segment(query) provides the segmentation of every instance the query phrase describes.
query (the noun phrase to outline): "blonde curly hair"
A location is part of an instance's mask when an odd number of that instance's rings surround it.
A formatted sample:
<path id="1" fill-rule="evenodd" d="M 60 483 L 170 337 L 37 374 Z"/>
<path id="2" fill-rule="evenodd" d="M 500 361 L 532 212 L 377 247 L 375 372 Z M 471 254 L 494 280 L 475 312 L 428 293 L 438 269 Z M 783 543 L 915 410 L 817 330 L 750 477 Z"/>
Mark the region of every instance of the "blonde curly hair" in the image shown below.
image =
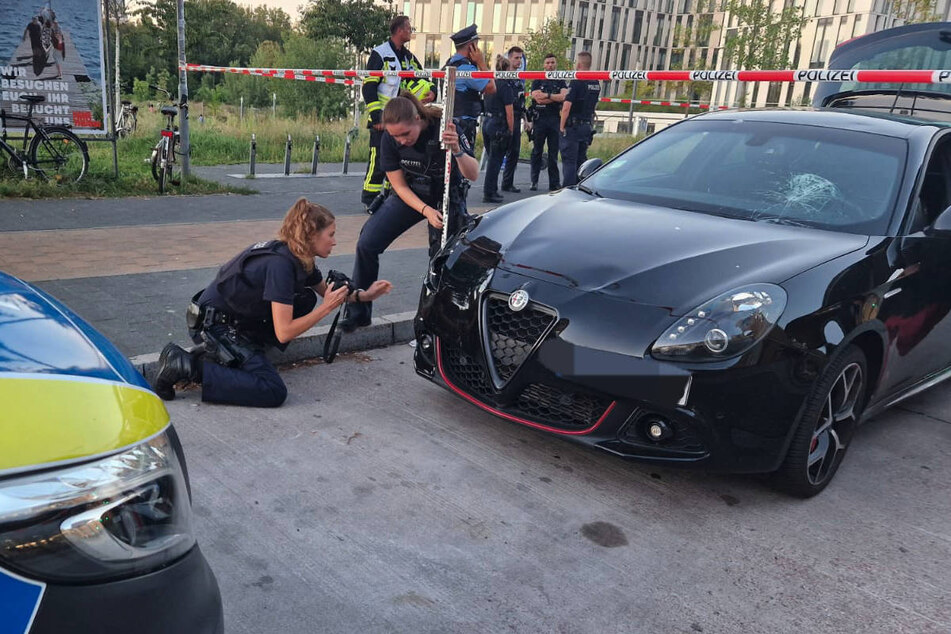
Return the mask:
<path id="1" fill-rule="evenodd" d="M 278 239 L 286 243 L 291 251 L 298 259 L 308 273 L 312 272 L 315 266 L 314 259 L 315 254 L 311 251 L 310 242 L 315 234 L 322 231 L 335 221 L 335 215 L 322 205 L 313 203 L 302 197 L 296 201 L 286 214 L 277 235 Z"/>

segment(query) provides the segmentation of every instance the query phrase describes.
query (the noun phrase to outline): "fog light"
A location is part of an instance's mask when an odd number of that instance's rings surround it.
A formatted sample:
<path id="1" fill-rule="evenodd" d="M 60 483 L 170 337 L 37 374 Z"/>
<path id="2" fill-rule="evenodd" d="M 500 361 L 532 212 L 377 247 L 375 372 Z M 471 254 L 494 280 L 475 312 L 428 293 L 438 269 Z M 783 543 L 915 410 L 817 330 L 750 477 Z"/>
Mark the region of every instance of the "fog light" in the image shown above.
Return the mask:
<path id="1" fill-rule="evenodd" d="M 665 440 L 673 436 L 673 431 L 666 421 L 658 417 L 651 417 L 646 420 L 644 428 L 643 428 L 647 436 L 651 441 L 658 442 Z"/>
<path id="2" fill-rule="evenodd" d="M 419 339 L 419 344 L 422 350 L 427 352 L 431 351 L 433 346 L 433 342 L 431 336 L 427 334 L 422 334 Z"/>

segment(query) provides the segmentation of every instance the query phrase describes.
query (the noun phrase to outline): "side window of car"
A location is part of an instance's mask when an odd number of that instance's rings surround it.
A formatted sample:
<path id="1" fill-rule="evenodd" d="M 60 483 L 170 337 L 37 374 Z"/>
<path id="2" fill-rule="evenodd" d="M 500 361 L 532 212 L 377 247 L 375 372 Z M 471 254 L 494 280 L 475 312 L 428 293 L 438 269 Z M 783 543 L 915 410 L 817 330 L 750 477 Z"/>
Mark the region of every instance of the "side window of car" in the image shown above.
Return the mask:
<path id="1" fill-rule="evenodd" d="M 910 230 L 911 234 L 920 231 L 934 223 L 939 214 L 951 205 L 951 138 L 938 144 L 929 160 L 922 185 L 919 192 L 915 215 Z"/>

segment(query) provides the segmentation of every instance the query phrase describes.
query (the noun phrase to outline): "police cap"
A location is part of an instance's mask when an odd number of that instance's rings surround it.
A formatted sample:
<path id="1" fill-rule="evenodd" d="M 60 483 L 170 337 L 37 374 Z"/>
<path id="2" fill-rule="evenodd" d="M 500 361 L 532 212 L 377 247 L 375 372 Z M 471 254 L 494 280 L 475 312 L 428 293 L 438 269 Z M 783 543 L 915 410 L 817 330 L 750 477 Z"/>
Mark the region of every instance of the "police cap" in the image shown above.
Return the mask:
<path id="1" fill-rule="evenodd" d="M 479 39 L 479 37 L 476 24 L 472 24 L 467 27 L 451 35 L 450 37 L 454 44 L 457 48 Z"/>

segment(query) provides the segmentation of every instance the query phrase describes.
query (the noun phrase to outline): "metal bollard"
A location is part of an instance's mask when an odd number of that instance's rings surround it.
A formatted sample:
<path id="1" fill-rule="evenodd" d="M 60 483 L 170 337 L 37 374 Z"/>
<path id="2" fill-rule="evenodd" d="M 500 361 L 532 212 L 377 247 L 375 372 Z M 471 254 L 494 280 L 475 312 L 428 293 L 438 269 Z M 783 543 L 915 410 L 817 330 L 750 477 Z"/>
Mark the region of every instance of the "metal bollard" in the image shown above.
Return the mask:
<path id="1" fill-rule="evenodd" d="M 313 149 L 311 171 L 311 175 L 316 175 L 317 171 L 319 154 L 320 146 L 320 142 L 319 135 L 316 135 L 314 140 Z"/>
<path id="2" fill-rule="evenodd" d="M 255 175 L 256 163 L 256 141 L 255 134 L 252 134 L 250 148 L 250 166 L 249 173 L 252 177 Z"/>
<path id="3" fill-rule="evenodd" d="M 345 144 L 343 168 L 342 173 L 347 175 L 349 165 L 351 150 L 351 140 L 355 129 L 351 129 L 347 134 Z"/>
<path id="4" fill-rule="evenodd" d="M 291 160 L 291 156 L 292 142 L 291 135 L 288 133 L 285 147 L 284 170 L 284 176 L 290 176 Z"/>

